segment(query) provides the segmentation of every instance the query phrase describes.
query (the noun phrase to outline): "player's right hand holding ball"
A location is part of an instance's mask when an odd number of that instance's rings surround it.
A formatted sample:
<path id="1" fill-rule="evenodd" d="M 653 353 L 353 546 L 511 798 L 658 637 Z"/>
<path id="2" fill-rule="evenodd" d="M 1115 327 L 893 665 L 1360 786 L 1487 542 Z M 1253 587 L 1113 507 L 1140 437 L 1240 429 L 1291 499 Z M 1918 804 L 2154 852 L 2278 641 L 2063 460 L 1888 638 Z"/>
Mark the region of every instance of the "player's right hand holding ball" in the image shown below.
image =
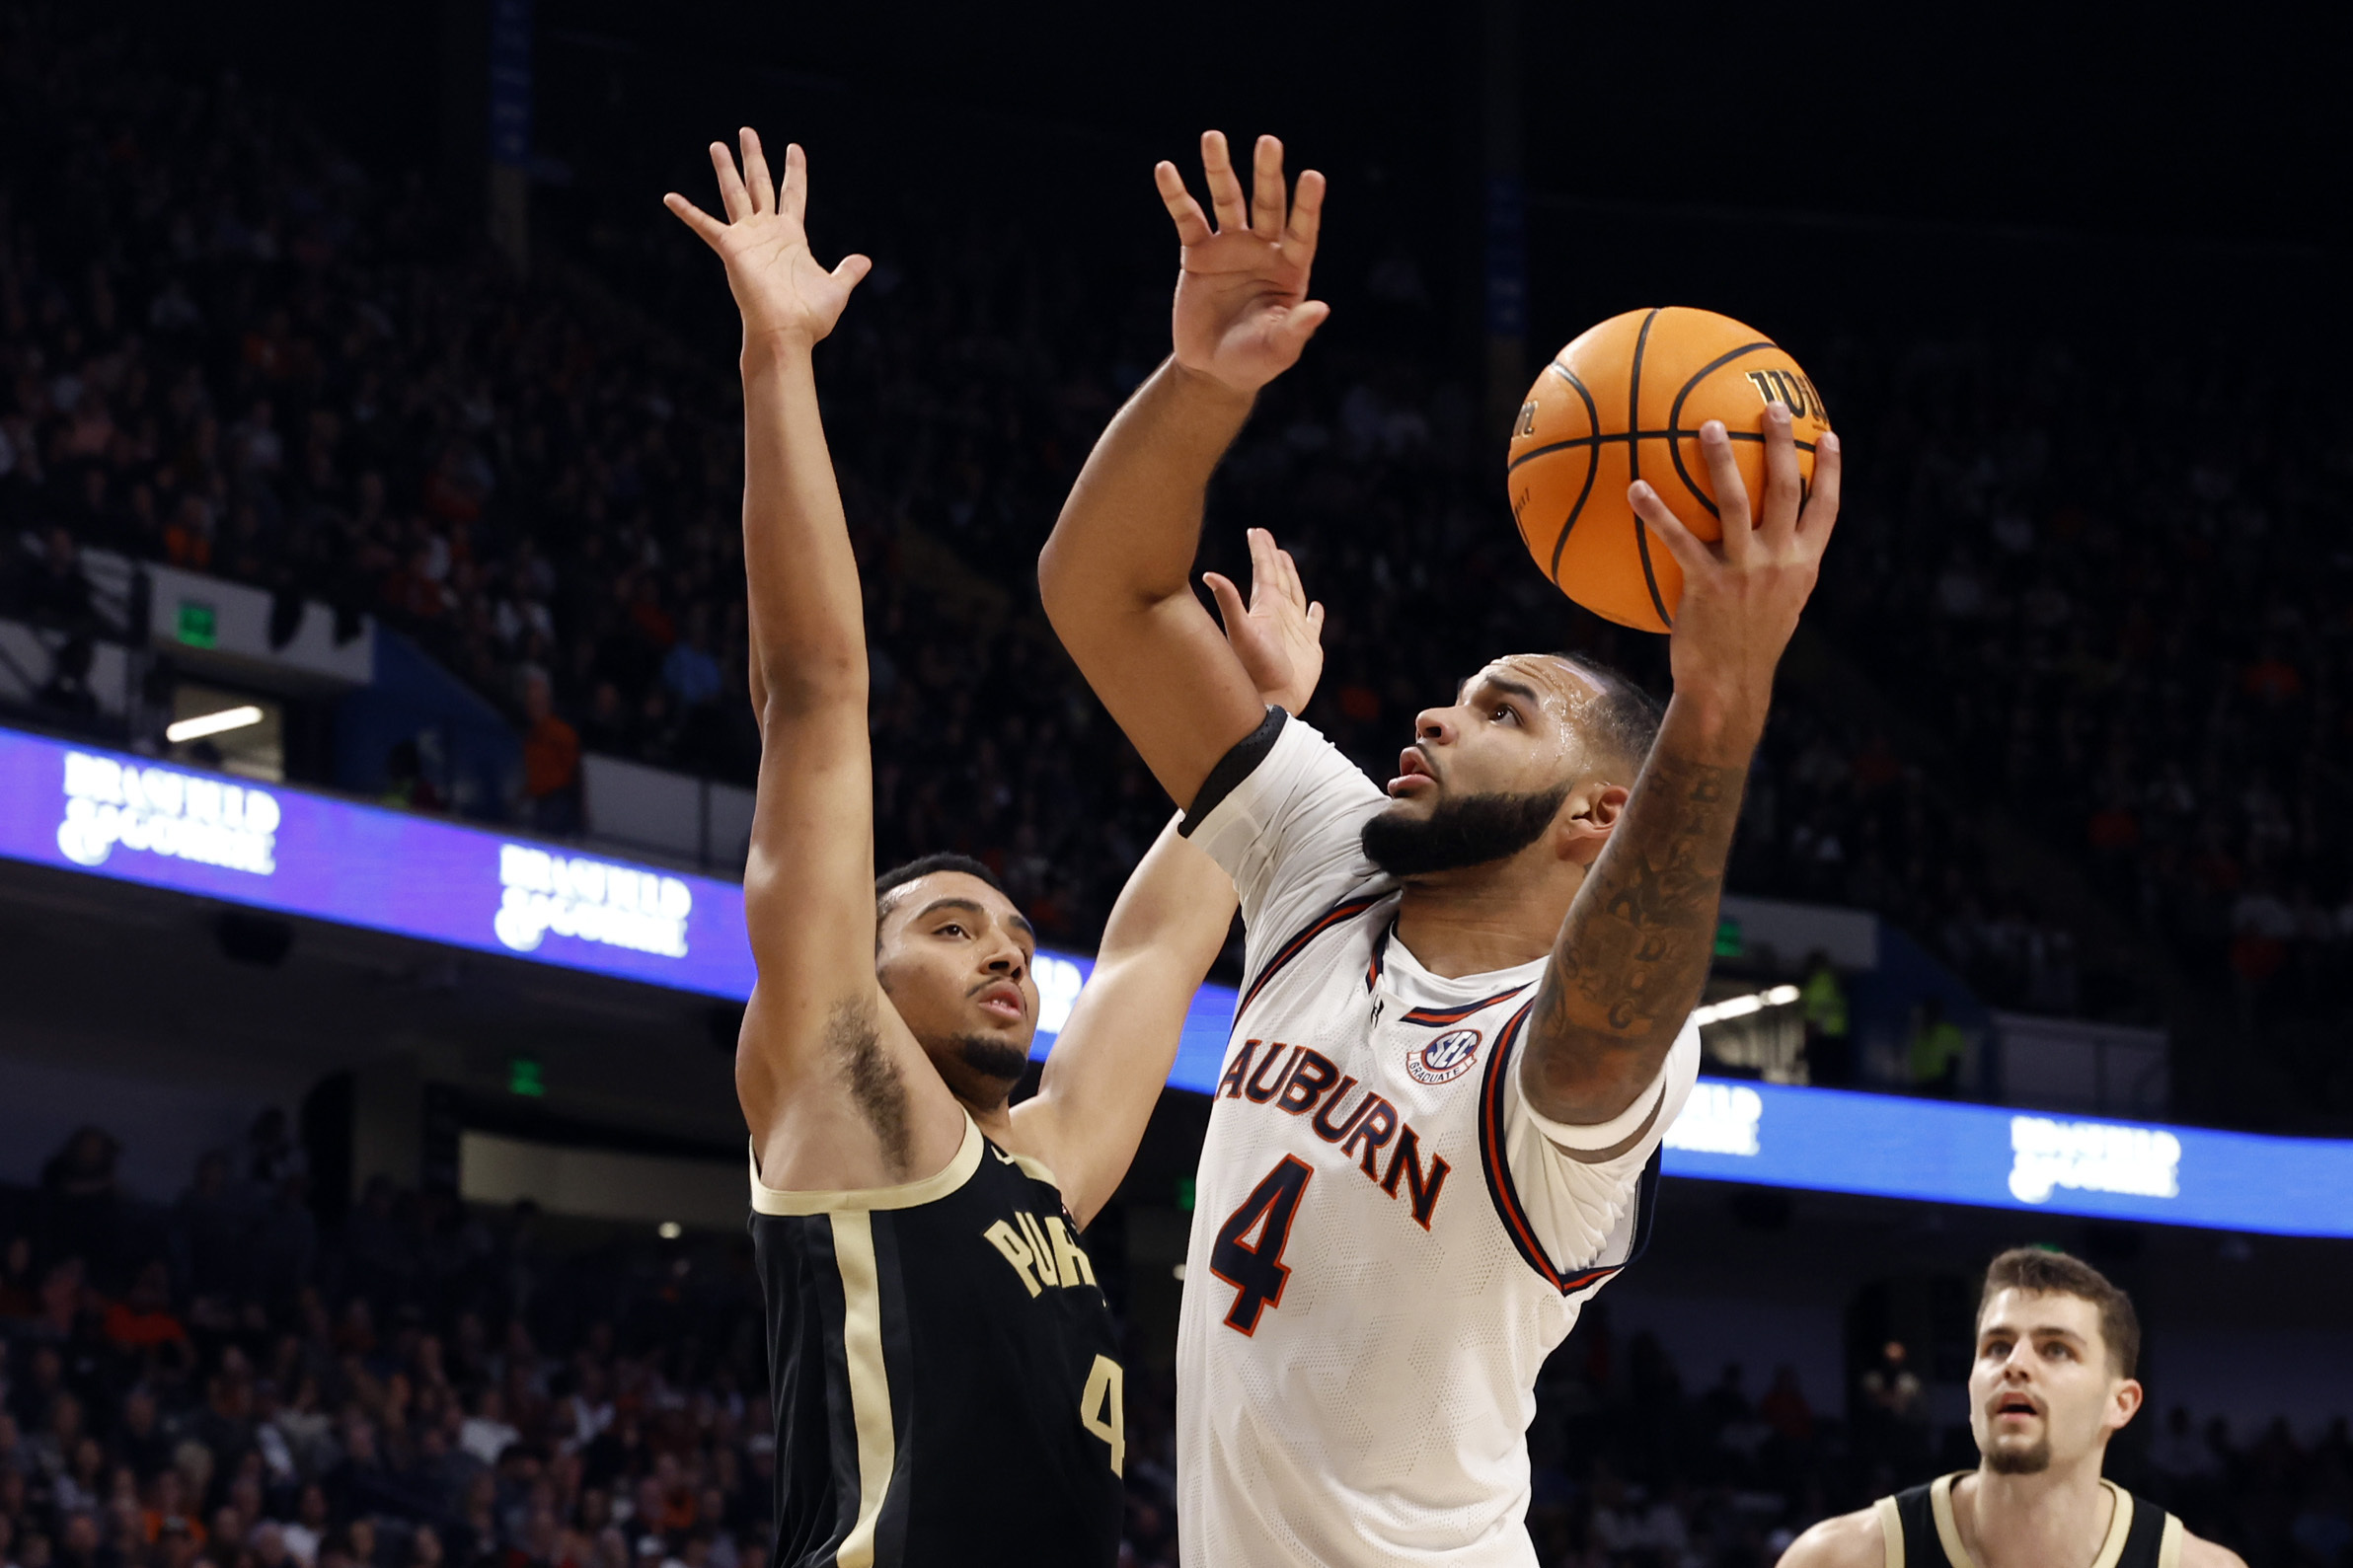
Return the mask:
<path id="1" fill-rule="evenodd" d="M 1636 480 L 1629 488 L 1629 503 L 1684 570 L 1684 584 L 1671 635 L 1670 657 L 1676 699 L 1699 708 L 1710 747 L 1742 766 L 1761 735 L 1776 668 L 1817 579 L 1820 562 L 1837 519 L 1840 495 L 1840 449 L 1837 435 L 1825 430 L 1818 440 L 1810 495 L 1801 481 L 1789 411 L 1777 402 L 1765 413 L 1766 480 L 1761 514 L 1755 517 L 1723 423 L 1711 419 L 1701 429 L 1701 447 L 1721 517 L 1721 539 L 1713 544 L 1695 537 L 1648 483 Z"/>

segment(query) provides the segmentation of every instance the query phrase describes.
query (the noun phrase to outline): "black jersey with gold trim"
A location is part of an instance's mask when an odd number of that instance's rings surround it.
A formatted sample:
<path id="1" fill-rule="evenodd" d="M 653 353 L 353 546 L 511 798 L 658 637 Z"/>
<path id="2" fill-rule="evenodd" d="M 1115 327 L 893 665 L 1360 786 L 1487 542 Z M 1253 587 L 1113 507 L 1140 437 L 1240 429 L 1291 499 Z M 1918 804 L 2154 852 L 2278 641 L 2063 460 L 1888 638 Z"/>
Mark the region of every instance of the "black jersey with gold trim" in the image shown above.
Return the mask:
<path id="1" fill-rule="evenodd" d="M 1122 1516 L 1125 1394 L 1111 1316 L 1050 1170 L 997 1148 L 968 1119 L 964 1142 L 949 1166 L 931 1178 L 897 1187 L 846 1193 L 778 1192 L 752 1176 L 752 1231 L 766 1306 L 777 1454 L 777 1531 L 772 1568 L 926 1568 L 933 1564 L 1103 1568 L 1116 1559 Z"/>
<path id="2" fill-rule="evenodd" d="M 1957 1526 L 1950 1490 L 1966 1471 L 1943 1475 L 1933 1482 L 1876 1500 L 1874 1508 L 1880 1523 L 1886 1568 L 1977 1568 Z M 2180 1521 L 2163 1509 L 2103 1478 L 2100 1484 L 2114 1499 L 2108 1528 L 2092 1568 L 2177 1568 L 2185 1532 Z"/>

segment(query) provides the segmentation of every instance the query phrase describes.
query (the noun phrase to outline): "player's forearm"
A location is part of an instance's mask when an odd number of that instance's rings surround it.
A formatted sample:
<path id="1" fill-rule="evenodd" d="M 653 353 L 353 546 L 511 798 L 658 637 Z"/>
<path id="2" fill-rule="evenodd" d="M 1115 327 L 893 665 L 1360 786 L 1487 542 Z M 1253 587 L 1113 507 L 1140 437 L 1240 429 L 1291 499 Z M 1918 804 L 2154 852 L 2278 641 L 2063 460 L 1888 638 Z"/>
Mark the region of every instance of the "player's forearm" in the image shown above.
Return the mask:
<path id="1" fill-rule="evenodd" d="M 1238 900 L 1224 869 L 1177 832 L 1177 819 L 1167 826 L 1130 876 L 1108 921 L 1093 977 L 1044 1064 L 1038 1093 L 1015 1113 L 1033 1122 L 1053 1151 L 1043 1156 L 1065 1180 L 1065 1196 L 1083 1222 L 1107 1199 L 1125 1173 L 1175 1061 L 1188 1005 L 1224 944 Z"/>
<path id="2" fill-rule="evenodd" d="M 1622 1113 L 1654 1078 L 1701 993 L 1711 957 L 1725 867 L 1758 728 L 1744 709 L 1678 694 L 1616 830 L 1580 889 L 1556 943 L 1537 1005 L 1521 1081 L 1533 1106 L 1546 1117 L 1573 1124 L 1603 1123 Z"/>
<path id="3" fill-rule="evenodd" d="M 862 599 L 856 563 L 818 409 L 809 344 L 797 338 L 746 342 L 742 358 L 745 416 L 744 549 L 755 709 L 764 717 L 772 701 L 793 709 L 825 700 L 863 699 L 867 677 Z"/>
<path id="4" fill-rule="evenodd" d="M 1252 400 L 1166 361 L 1117 413 L 1090 455 L 1038 562 L 1041 592 L 1048 615 L 1066 635 L 1096 615 L 1132 612 L 1188 591 L 1189 573 L 1196 554 L 1207 485 L 1220 458 L 1246 422 Z"/>

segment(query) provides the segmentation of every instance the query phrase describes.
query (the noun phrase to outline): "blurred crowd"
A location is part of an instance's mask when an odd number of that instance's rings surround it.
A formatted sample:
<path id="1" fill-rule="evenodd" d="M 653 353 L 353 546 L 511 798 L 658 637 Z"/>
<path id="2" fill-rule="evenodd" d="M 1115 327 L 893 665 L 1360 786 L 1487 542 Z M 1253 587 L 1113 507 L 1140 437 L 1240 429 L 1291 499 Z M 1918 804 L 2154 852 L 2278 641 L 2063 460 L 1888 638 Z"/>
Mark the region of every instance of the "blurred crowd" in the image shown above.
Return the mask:
<path id="1" fill-rule="evenodd" d="M 691 1234 L 659 1243 L 581 1227 L 560 1245 L 527 1206 L 500 1212 L 378 1181 L 323 1227 L 304 1202 L 304 1157 L 277 1113 L 265 1113 L 241 1148 L 204 1155 L 187 1191 L 169 1208 L 136 1203 L 118 1192 L 114 1140 L 86 1127 L 50 1159 L 38 1189 L 0 1189 L 0 1568 L 761 1568 L 769 1545 L 774 1471 L 758 1288 L 744 1238 Z M 1843 1391 L 1805 1388 L 1787 1366 L 1757 1387 L 1733 1365 L 1704 1387 L 1688 1385 L 1655 1336 L 1615 1332 L 1606 1297 L 1545 1367 L 1530 1440 L 1536 1479 L 1529 1525 L 1546 1568 L 1764 1568 L 1807 1523 L 1975 1459 L 1964 1428 L 1935 1429 L 1899 1346 Z M 2353 1561 L 2353 1450 L 2343 1421 L 2310 1442 L 2278 1423 L 2251 1438 L 2174 1408 L 2118 1444 L 2108 1471 L 2262 1568 L 2344 1568 Z M 1176 1533 L 1172 1382 L 1129 1347 L 1127 1568 L 1175 1568 Z M 1124 1300 L 1124 1260 L 1098 1246 L 1109 1294 Z"/>
<path id="2" fill-rule="evenodd" d="M 2304 1084 L 2353 1106 L 2353 1082 L 2333 1045 L 2352 1016 L 2338 980 L 2353 954 L 2353 549 L 2346 544 L 2341 479 L 2353 466 L 2345 391 L 2323 372 L 2247 342 L 2144 338 L 2089 344 L 1962 341 L 1842 356 L 1828 368 L 1857 426 L 1859 516 L 1823 585 L 1822 610 L 1849 647 L 1873 649 L 1880 678 L 1938 739 L 1944 767 L 2077 858 L 2112 906 L 2236 997 L 2248 1026 L 2286 1041 Z"/>
<path id="3" fill-rule="evenodd" d="M 712 337 L 725 290 L 703 248 L 656 213 L 636 241 L 521 281 L 453 219 L 424 183 L 364 172 L 289 105 L 235 79 L 176 76 L 128 38 L 17 19 L 0 59 L 0 614 L 74 623 L 76 548 L 95 544 L 317 599 L 404 630 L 511 715 L 526 744 L 516 798 L 463 803 L 564 833 L 578 826 L 581 749 L 747 783 L 754 765 L 738 524 L 740 414 L 728 366 L 680 345 Z M 2347 1006 L 2324 979 L 2353 955 L 2353 891 L 2346 882 L 2348 553 L 2326 540 L 2322 480 L 2345 465 L 2344 425 L 2279 372 L 2213 352 L 2119 375 L 2112 359 L 2012 342 L 1872 344 L 1854 339 L 1814 357 L 1855 454 L 1849 512 L 1812 618 L 1823 657 L 1876 681 L 1905 727 L 1792 682 L 1753 777 L 1732 887 L 1878 910 L 1951 964 L 1991 1006 L 2153 1021 L 2156 1000 L 2109 964 L 2038 879 L 1992 872 L 1981 828 L 2000 815 L 2079 868 L 2144 937 L 2238 995 L 2249 1033 L 2315 1039 Z M 1165 345 L 1166 255 L 1133 276 L 1034 243 L 1010 214 L 930 203 L 862 213 L 878 265 L 820 358 L 821 390 L 868 593 L 880 857 L 960 848 L 995 863 L 1050 939 L 1086 942 L 1169 806 L 1065 660 L 1034 606 L 1034 554 L 1096 433 Z M 1434 303 L 1411 256 L 1340 281 L 1358 304 L 1265 399 L 1214 490 L 1206 561 L 1235 572 L 1245 525 L 1273 527 L 1330 608 L 1328 677 L 1309 716 L 1375 768 L 1460 674 L 1507 647 L 1578 646 L 1664 687 L 1663 644 L 1562 608 L 1508 530 L 1474 395 L 1397 344 L 1428 340 Z M 451 792 L 408 752 L 388 784 L 404 802 L 446 802 Z M 2353 1070 L 2320 1063 L 2315 1103 L 2353 1109 Z"/>
<path id="4" fill-rule="evenodd" d="M 762 1382 L 759 1299 L 744 1247 L 705 1239 L 633 1254 L 617 1247 L 565 1259 L 536 1243 L 529 1210 L 492 1215 L 379 1181 L 323 1232 L 303 1201 L 303 1157 L 270 1112 L 241 1149 L 206 1155 L 179 1202 L 163 1210 L 124 1199 L 113 1178 L 117 1150 L 106 1132 L 85 1128 L 49 1162 L 38 1191 L 0 1191 L 0 1565 L 27 1568 L 729 1568 L 766 1561 L 775 1470 Z"/>

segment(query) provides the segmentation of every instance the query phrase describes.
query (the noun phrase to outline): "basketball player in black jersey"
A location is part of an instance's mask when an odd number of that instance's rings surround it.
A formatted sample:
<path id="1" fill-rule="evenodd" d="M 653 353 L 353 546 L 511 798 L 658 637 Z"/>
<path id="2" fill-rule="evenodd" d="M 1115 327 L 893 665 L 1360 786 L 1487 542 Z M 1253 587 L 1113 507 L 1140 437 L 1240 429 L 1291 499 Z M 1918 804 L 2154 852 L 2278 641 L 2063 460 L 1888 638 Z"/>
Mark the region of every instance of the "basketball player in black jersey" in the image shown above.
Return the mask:
<path id="1" fill-rule="evenodd" d="M 736 1082 L 752 1139 L 753 1232 L 768 1310 L 779 1496 L 772 1568 L 921 1568 L 933 1564 L 1105 1568 L 1116 1559 L 1122 1515 L 1123 1382 L 1110 1316 L 1077 1232 L 1117 1187 L 1170 1069 L 1188 1003 L 1225 936 L 1236 901 L 1226 873 L 1171 830 L 1148 853 L 1113 910 L 1092 979 L 1058 1037 L 1035 1097 L 1009 1107 L 1038 1020 L 1033 932 L 982 864 L 946 856 L 874 877 L 862 595 L 819 415 L 810 360 L 870 264 L 855 255 L 828 271 L 813 260 L 802 228 L 806 160 L 792 146 L 780 189 L 748 128 L 740 164 L 714 143 L 726 222 L 672 193 L 665 203 L 721 257 L 743 321 L 745 454 L 744 539 L 755 705 L 764 742 L 744 898 L 758 977 L 738 1044 Z M 1297 709 L 1321 673 L 1320 607 L 1309 607 L 1287 560 L 1228 630 L 1266 701 Z"/>
<path id="2" fill-rule="evenodd" d="M 1980 1466 L 1878 1500 L 1873 1508 L 1822 1522 L 1799 1537 L 1780 1561 L 1783 1568 L 2246 1568 L 2237 1553 L 2188 1532 L 2175 1518 L 2100 1476 L 2108 1440 L 2131 1420 L 2144 1398 L 2134 1378 L 2141 1334 L 2130 1299 L 2090 1266 L 2065 1254 L 2022 1247 L 1995 1257 L 1986 1276 L 1969 1386 L 1972 1429 L 1982 1456 Z"/>

